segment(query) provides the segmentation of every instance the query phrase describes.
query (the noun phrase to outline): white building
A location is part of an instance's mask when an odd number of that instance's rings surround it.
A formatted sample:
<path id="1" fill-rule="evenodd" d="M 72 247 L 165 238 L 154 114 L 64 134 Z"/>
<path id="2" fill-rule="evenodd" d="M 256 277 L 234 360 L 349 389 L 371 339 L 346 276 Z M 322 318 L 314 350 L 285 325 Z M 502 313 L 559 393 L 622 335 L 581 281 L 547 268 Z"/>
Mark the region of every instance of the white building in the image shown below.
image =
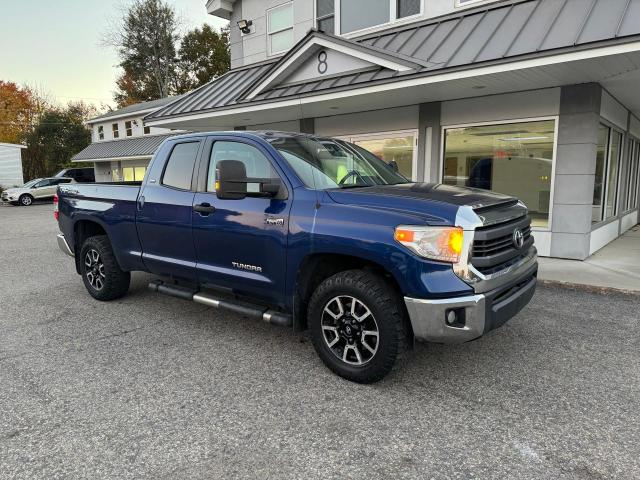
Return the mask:
<path id="1" fill-rule="evenodd" d="M 0 143 L 0 187 L 7 188 L 18 186 L 22 186 L 24 183 L 21 152 L 26 146 L 14 144 Z"/>
<path id="2" fill-rule="evenodd" d="M 210 0 L 206 7 L 211 15 L 230 19 L 232 70 L 209 84 L 146 116 L 147 126 L 198 131 L 233 129 L 278 129 L 341 137 L 363 145 L 385 159 L 397 161 L 401 172 L 412 180 L 474 186 L 517 196 L 527 203 L 534 221 L 534 235 L 541 255 L 578 259 L 589 256 L 638 222 L 640 131 L 640 0 Z"/>
<path id="3" fill-rule="evenodd" d="M 171 129 L 145 126 L 143 120 L 145 115 L 149 114 L 181 97 L 171 97 L 163 99 L 135 104 L 91 119 L 85 123 L 92 129 L 92 143 L 82 151 L 73 157 L 72 162 L 77 163 L 93 162 L 97 182 L 141 181 L 151 158 L 161 143 L 167 138 L 181 132 L 175 132 Z"/>

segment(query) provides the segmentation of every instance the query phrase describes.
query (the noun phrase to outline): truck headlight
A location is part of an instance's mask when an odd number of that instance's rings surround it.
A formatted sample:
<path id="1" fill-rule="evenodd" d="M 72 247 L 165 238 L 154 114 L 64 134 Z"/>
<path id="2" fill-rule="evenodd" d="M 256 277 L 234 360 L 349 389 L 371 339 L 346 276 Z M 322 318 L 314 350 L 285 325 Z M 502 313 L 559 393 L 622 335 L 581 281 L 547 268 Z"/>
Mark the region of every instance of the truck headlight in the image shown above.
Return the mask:
<path id="1" fill-rule="evenodd" d="M 396 227 L 394 236 L 395 240 L 407 247 L 421 257 L 445 262 L 454 263 L 458 263 L 463 248 L 464 232 L 462 228 L 454 227 L 403 226 Z"/>

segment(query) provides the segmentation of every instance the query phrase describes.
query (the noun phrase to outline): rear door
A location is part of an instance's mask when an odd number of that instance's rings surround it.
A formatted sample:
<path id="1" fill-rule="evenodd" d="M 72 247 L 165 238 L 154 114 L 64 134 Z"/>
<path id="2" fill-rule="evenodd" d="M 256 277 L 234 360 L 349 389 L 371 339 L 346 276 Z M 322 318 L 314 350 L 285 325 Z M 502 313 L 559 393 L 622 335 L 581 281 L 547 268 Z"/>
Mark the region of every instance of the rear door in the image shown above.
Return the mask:
<path id="1" fill-rule="evenodd" d="M 201 163 L 199 189 L 194 198 L 193 224 L 199 282 L 204 285 L 227 287 L 237 293 L 259 298 L 271 303 L 277 303 L 284 297 L 286 273 L 286 257 L 290 207 L 292 198 L 290 189 L 270 154 L 259 142 L 235 137 L 209 138 Z M 215 193 L 215 179 L 216 163 L 222 160 L 238 160 L 244 162 L 248 178 L 271 178 L 279 180 L 282 185 L 280 193 L 274 199 L 259 195 L 259 184 L 248 184 L 248 197 L 240 200 L 219 200 Z M 205 206 L 210 206 L 212 211 L 202 211 Z"/>
<path id="2" fill-rule="evenodd" d="M 147 179 L 138 199 L 136 223 L 138 234 L 142 248 L 143 261 L 150 272 L 163 276 L 195 282 L 196 278 L 195 269 L 196 259 L 192 233 L 192 210 L 195 191 L 194 169 L 202 147 L 203 137 L 196 137 L 166 142 L 158 155 L 158 159 L 167 158 L 166 162 L 154 162 L 147 174 Z"/>

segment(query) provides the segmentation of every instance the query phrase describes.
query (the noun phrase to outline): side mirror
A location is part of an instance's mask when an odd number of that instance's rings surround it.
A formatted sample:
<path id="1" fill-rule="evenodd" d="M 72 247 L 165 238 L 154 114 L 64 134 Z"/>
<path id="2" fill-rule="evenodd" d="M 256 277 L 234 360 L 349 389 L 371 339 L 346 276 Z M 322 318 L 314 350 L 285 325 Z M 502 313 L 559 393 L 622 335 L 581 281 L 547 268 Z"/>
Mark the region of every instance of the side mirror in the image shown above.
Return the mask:
<path id="1" fill-rule="evenodd" d="M 216 181 L 215 190 L 218 198 L 224 200 L 237 200 L 244 199 L 247 195 L 247 185 L 248 181 L 246 173 L 246 168 L 243 162 L 235 160 L 222 160 L 217 163 L 216 168 Z"/>
<path id="2" fill-rule="evenodd" d="M 388 164 L 395 173 L 399 173 L 399 167 L 396 161 L 394 160 L 393 160 L 388 163 Z"/>

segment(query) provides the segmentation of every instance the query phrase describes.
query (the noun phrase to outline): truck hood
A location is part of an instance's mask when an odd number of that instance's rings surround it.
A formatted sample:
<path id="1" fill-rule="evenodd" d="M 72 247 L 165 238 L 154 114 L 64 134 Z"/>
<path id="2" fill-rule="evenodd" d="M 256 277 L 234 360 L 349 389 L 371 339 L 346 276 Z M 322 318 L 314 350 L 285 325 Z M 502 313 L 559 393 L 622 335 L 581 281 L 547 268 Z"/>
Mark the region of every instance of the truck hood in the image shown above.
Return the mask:
<path id="1" fill-rule="evenodd" d="M 391 210 L 419 216 L 429 222 L 453 224 L 459 207 L 464 206 L 469 206 L 476 209 L 518 201 L 515 198 L 500 194 L 478 189 L 430 183 L 407 183 L 409 184 L 388 185 L 332 190 L 326 191 L 332 200 L 338 203 L 357 206 Z"/>

